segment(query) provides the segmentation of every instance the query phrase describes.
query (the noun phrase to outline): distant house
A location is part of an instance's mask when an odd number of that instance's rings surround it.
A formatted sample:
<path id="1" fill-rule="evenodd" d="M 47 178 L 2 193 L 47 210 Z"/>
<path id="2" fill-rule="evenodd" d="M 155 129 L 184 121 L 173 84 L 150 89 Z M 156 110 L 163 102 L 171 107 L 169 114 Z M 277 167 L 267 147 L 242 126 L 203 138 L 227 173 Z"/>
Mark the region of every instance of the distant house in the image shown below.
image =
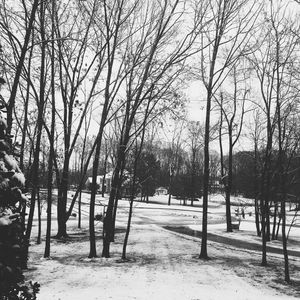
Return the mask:
<path id="1" fill-rule="evenodd" d="M 155 189 L 155 194 L 158 195 L 167 195 L 168 194 L 168 190 L 164 187 L 159 187 Z"/>
<path id="2" fill-rule="evenodd" d="M 112 172 L 110 172 L 105 175 L 104 192 L 109 193 L 110 193 L 111 188 Z M 104 175 L 98 175 L 96 181 L 97 186 L 97 190 L 100 192 L 102 192 L 103 181 Z M 93 177 L 88 177 L 88 178 L 85 183 L 85 185 L 86 189 L 91 190 Z"/>

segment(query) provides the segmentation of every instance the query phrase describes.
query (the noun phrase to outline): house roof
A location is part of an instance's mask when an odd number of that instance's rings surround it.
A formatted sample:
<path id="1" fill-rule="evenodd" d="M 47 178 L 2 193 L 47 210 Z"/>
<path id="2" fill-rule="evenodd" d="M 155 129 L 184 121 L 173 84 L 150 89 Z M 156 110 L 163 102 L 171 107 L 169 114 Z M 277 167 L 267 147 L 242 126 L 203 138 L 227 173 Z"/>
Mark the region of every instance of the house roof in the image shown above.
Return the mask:
<path id="1" fill-rule="evenodd" d="M 100 184 L 102 179 L 103 179 L 104 175 L 98 175 L 96 181 L 97 184 Z M 106 179 L 111 179 L 112 177 L 112 172 L 108 172 L 105 176 Z M 93 177 L 88 177 L 86 181 L 86 185 L 88 183 L 92 183 L 92 181 Z"/>
<path id="2" fill-rule="evenodd" d="M 167 188 L 163 187 L 160 187 L 156 188 L 156 190 L 167 190 Z"/>

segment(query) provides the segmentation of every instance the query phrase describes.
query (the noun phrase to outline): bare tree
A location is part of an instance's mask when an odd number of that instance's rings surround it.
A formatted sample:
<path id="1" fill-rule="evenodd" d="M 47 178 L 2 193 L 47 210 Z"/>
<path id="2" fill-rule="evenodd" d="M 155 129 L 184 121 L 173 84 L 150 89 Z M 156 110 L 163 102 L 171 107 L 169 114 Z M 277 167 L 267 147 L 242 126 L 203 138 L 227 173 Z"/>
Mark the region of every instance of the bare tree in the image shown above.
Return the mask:
<path id="1" fill-rule="evenodd" d="M 137 173 L 138 161 L 140 158 L 142 151 L 144 142 L 146 126 L 147 124 L 148 112 L 150 104 L 150 100 L 146 108 L 144 121 L 142 125 L 141 131 L 137 133 L 141 135 L 139 143 L 138 141 L 138 137 L 135 138 L 135 148 L 133 151 L 134 158 L 133 171 L 133 176 L 131 186 L 130 204 L 129 207 L 128 218 L 126 232 L 123 245 L 122 255 L 122 259 L 125 260 L 126 258 L 126 251 L 130 232 L 133 209 L 133 204 L 135 196 L 136 190 Z"/>
<path id="2" fill-rule="evenodd" d="M 285 167 L 289 165 L 285 160 L 286 155 L 284 150 L 284 144 L 287 138 L 286 133 L 286 121 L 292 114 L 293 106 L 293 98 L 299 93 L 296 89 L 296 95 L 292 83 L 293 79 L 293 75 L 289 74 L 289 68 L 294 60 L 296 54 L 295 50 L 299 42 L 299 38 L 291 32 L 291 28 L 296 27 L 299 29 L 298 25 L 291 23 L 285 15 L 284 12 L 285 7 L 277 6 L 271 0 L 271 15 L 270 20 L 275 42 L 275 57 L 274 62 L 275 66 L 274 91 L 275 95 L 278 139 L 278 161 L 279 183 L 279 193 L 280 209 L 282 222 L 281 226 L 282 230 L 282 243 L 284 260 L 285 274 L 285 281 L 290 283 L 289 262 L 287 246 L 286 223 L 286 210 L 287 188 L 287 173 Z M 281 14 L 281 10 L 283 10 L 283 15 Z"/>
<path id="3" fill-rule="evenodd" d="M 27 53 L 31 33 L 33 29 L 37 11 L 39 4 L 40 0 L 35 0 L 32 4 L 30 15 L 27 6 L 25 11 L 29 18 L 28 24 L 26 24 L 26 30 L 23 44 L 21 46 L 18 63 L 16 69 L 16 71 L 11 89 L 11 92 L 9 100 L 8 99 L 7 114 L 8 134 L 10 134 L 12 126 L 13 118 L 13 113 L 15 105 L 15 101 L 18 87 L 23 66 L 25 61 L 25 57 Z M 6 23 L 1 23 L 1 25 L 5 30 L 12 40 L 15 37 L 10 30 Z"/>
<path id="4" fill-rule="evenodd" d="M 55 128 L 56 105 L 55 104 L 56 99 L 55 98 L 55 44 L 54 37 L 55 25 L 55 21 L 56 1 L 54 0 L 52 2 L 51 8 L 49 7 L 50 12 L 51 10 L 51 26 L 52 30 L 51 41 L 51 103 L 51 127 L 49 137 L 50 146 L 50 150 L 48 162 L 48 166 L 47 199 L 47 217 L 46 238 L 44 256 L 46 258 L 50 256 L 51 233 L 52 209 L 52 200 L 53 178 L 53 164 L 55 152 L 54 150 Z"/>
<path id="5" fill-rule="evenodd" d="M 166 91 L 170 95 L 173 89 L 170 89 L 178 77 L 184 70 L 184 62 L 189 55 L 195 50 L 192 47 L 198 32 L 194 30 L 189 30 L 185 36 L 177 35 L 175 43 L 173 38 L 178 29 L 179 21 L 184 15 L 183 7 L 179 0 L 172 3 L 168 1 L 163 2 L 159 1 L 155 2 L 145 1 L 143 6 L 136 10 L 132 16 L 130 30 L 134 33 L 129 41 L 126 64 L 129 71 L 126 80 L 126 95 L 124 105 L 124 114 L 121 137 L 119 144 L 116 164 L 112 180 L 112 189 L 104 222 L 104 235 L 102 256 L 108 257 L 110 244 L 113 239 L 114 226 L 113 217 L 117 208 L 115 201 L 118 192 L 123 168 L 126 156 L 126 150 L 130 142 L 132 134 L 132 125 L 137 116 L 139 111 L 143 108 L 143 104 L 151 99 L 152 103 L 149 111 L 151 113 L 159 101 L 166 99 Z M 202 14 L 201 17 L 195 19 L 197 23 L 202 23 Z"/>
<path id="6" fill-rule="evenodd" d="M 97 1 L 90 1 L 87 3 L 74 3 L 74 7 L 56 5 L 55 22 L 55 34 L 57 41 L 57 48 L 56 55 L 59 68 L 58 84 L 62 106 L 56 108 L 57 116 L 56 128 L 62 128 L 63 143 L 61 161 L 62 166 L 61 171 L 57 160 L 55 163 L 56 176 L 58 188 L 58 203 L 57 207 L 58 219 L 58 230 L 57 237 L 67 237 L 66 223 L 71 213 L 70 209 L 67 213 L 67 193 L 69 177 L 69 171 L 70 161 L 74 151 L 74 147 L 79 137 L 83 122 L 93 100 L 100 92 L 96 88 L 99 81 L 101 72 L 105 64 L 104 54 L 105 44 L 101 38 L 98 38 L 98 31 L 94 26 L 95 15 L 98 13 L 98 8 Z M 79 193 L 79 189 L 72 201 L 71 208 L 73 208 L 76 198 Z M 86 90 L 87 96 L 83 95 L 84 86 Z M 71 13 L 71 9 L 76 10 L 77 14 Z M 85 84 L 90 81 L 89 85 Z"/>
<path id="7" fill-rule="evenodd" d="M 203 32 L 201 39 L 202 47 L 200 70 L 200 77 L 206 90 L 206 114 L 205 129 L 204 152 L 204 168 L 203 191 L 203 208 L 202 231 L 202 238 L 200 258 L 204 259 L 208 259 L 207 248 L 207 224 L 209 181 L 209 149 L 210 133 L 211 105 L 213 97 L 239 57 L 246 54 L 249 50 L 247 44 L 251 37 L 251 31 L 255 28 L 255 24 L 260 8 L 260 4 L 255 1 L 242 0 L 241 1 L 217 0 L 215 1 L 210 1 L 210 16 L 213 20 Z"/>
<path id="8" fill-rule="evenodd" d="M 285 5 L 271 1 L 266 7 L 264 13 L 264 19 L 265 29 L 261 33 L 261 42 L 258 41 L 259 47 L 251 57 L 251 62 L 255 70 L 260 86 L 260 91 L 263 105 L 261 107 L 265 114 L 266 122 L 266 141 L 264 149 L 264 162 L 262 167 L 261 182 L 261 197 L 260 201 L 261 217 L 262 247 L 262 265 L 267 265 L 267 249 L 266 244 L 270 237 L 270 212 L 272 181 L 274 176 L 272 166 L 272 159 L 275 155 L 274 147 L 278 142 L 278 154 L 279 178 L 280 183 L 277 187 L 278 192 L 281 196 L 281 207 L 284 216 L 285 205 L 284 200 L 285 189 L 282 181 L 283 177 L 283 151 L 282 147 L 283 140 L 282 136 L 283 132 L 282 121 L 288 117 L 282 117 L 283 106 L 287 105 L 290 99 L 291 78 L 287 71 L 288 71 L 293 55 L 294 50 L 297 44 L 295 35 L 291 35 L 293 25 L 289 23 L 285 14 L 287 10 Z M 285 255 L 286 279 L 289 282 L 288 271 L 288 259 L 285 241 L 283 246 Z M 278 204 L 275 202 L 274 207 L 275 207 L 274 220 L 276 217 Z M 283 229 L 283 240 L 285 240 L 285 229 Z M 278 131 L 278 139 L 273 135 Z M 284 223 L 281 227 L 285 227 Z"/>
<path id="9" fill-rule="evenodd" d="M 121 36 L 124 25 L 126 25 L 128 19 L 131 15 L 137 5 L 136 1 L 128 7 L 124 1 L 115 1 L 115 5 L 111 8 L 109 4 L 104 3 L 103 10 L 104 10 L 105 30 L 105 37 L 107 48 L 107 71 L 104 92 L 104 101 L 100 123 L 96 140 L 96 146 L 93 164 L 93 174 L 91 194 L 89 223 L 90 235 L 90 250 L 89 257 L 96 257 L 96 245 L 95 236 L 94 217 L 95 201 L 97 185 L 96 182 L 100 158 L 100 153 L 104 128 L 107 123 L 107 121 L 111 107 L 118 94 L 121 85 L 125 78 L 124 73 L 128 73 L 124 69 L 124 65 L 122 62 L 117 69 L 117 76 L 115 80 L 113 72 L 115 68 L 117 51 L 122 43 L 120 43 L 120 39 L 125 37 Z M 126 42 L 126 35 L 125 40 Z"/>

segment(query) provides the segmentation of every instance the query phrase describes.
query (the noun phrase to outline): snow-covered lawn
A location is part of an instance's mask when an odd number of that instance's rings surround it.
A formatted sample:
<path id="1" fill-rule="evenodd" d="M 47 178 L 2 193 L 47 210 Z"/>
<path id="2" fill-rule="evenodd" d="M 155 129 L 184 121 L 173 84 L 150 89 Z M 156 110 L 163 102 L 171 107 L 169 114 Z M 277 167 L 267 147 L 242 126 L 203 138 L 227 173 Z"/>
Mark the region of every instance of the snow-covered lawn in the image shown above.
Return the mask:
<path id="1" fill-rule="evenodd" d="M 53 240 L 51 251 L 51 260 L 43 259 L 44 243 L 36 246 L 33 238 L 30 250 L 29 269 L 26 273 L 27 278 L 37 281 L 42 285 L 38 299 L 84 300 L 103 299 L 141 299 L 188 300 L 195 299 L 294 299 L 300 296 L 300 256 L 291 256 L 291 276 L 294 281 L 293 285 L 286 285 L 283 280 L 283 261 L 281 255 L 269 254 L 269 266 L 265 268 L 260 266 L 260 252 L 236 247 L 239 240 L 259 244 L 259 239 L 255 237 L 255 230 L 252 216 L 242 221 L 240 230 L 233 233 L 225 233 L 224 206 L 218 204 L 219 200 L 211 198 L 210 219 L 209 232 L 222 237 L 227 237 L 232 240 L 232 244 L 224 244 L 214 241 L 208 241 L 208 253 L 211 259 L 206 261 L 198 259 L 201 242 L 200 238 L 166 230 L 164 226 L 182 226 L 196 231 L 201 230 L 201 213 L 200 202 L 195 207 L 181 206 L 173 200 L 171 208 L 166 205 L 166 197 L 155 197 L 155 203 L 135 203 L 133 223 L 128 246 L 128 261 L 124 262 L 120 260 L 124 235 L 128 204 L 127 201 L 121 201 L 118 213 L 117 233 L 115 242 L 111 247 L 111 258 L 107 259 L 102 258 L 88 259 L 89 247 L 87 218 L 83 219 L 82 230 L 76 228 L 77 221 L 74 216 L 68 224 L 70 239 L 64 242 Z M 291 232 L 294 250 L 300 253 L 299 232 Z M 97 247 L 99 256 L 101 256 L 101 221 L 96 226 L 98 234 Z M 53 236 L 57 225 L 53 221 Z M 280 242 L 275 242 L 273 247 L 280 247 Z M 102 204 L 107 200 L 101 199 Z M 99 206 L 99 212 L 103 209 Z"/>

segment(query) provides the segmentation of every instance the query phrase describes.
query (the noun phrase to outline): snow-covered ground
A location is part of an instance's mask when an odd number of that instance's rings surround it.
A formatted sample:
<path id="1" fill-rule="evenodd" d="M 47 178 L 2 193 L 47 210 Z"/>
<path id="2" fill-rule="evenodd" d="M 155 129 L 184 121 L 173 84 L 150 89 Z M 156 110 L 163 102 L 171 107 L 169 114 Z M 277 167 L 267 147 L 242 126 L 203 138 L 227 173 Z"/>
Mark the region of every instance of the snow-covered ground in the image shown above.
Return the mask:
<path id="1" fill-rule="evenodd" d="M 300 295 L 300 235 L 299 228 L 291 229 L 289 249 L 295 250 L 290 258 L 292 286 L 284 283 L 282 254 L 272 253 L 268 255 L 269 267 L 260 267 L 261 254 L 259 249 L 260 241 L 255 234 L 254 217 L 248 215 L 241 221 L 240 230 L 229 234 L 225 230 L 225 219 L 224 198 L 218 194 L 210 198 L 208 231 L 212 235 L 208 243 L 208 254 L 211 260 L 202 260 L 198 259 L 201 243 L 201 238 L 164 229 L 168 226 L 174 228 L 183 227 L 196 233 L 201 231 L 201 201 L 195 203 L 195 207 L 179 205 L 179 200 L 172 199 L 171 207 L 166 206 L 167 196 L 154 197 L 150 203 L 135 202 L 133 222 L 127 251 L 129 260 L 124 262 L 120 260 L 128 209 L 128 201 L 120 201 L 120 207 L 118 211 L 117 233 L 115 241 L 111 247 L 111 259 L 100 258 L 102 245 L 101 237 L 102 223 L 98 221 L 96 228 L 98 237 L 97 246 L 99 258 L 88 259 L 89 248 L 87 215 L 89 196 L 84 196 L 82 229 L 77 229 L 77 218 L 73 217 L 68 223 L 70 238 L 64 242 L 52 240 L 51 259 L 43 259 L 44 244 L 35 245 L 36 225 L 33 234 L 32 245 L 30 249 L 29 269 L 26 273 L 27 278 L 37 281 L 42 285 L 38 299 L 44 300 L 53 299 L 69 300 L 100 299 L 139 299 L 189 300 L 204 299 L 297 299 Z M 273 248 L 281 249 L 280 242 L 269 242 Z M 256 251 L 247 249 L 247 243 L 258 246 Z M 105 204 L 107 200 L 99 196 L 97 203 Z M 53 236 L 56 231 L 56 223 L 54 219 L 53 224 Z M 100 204 L 97 208 L 99 213 L 104 209 Z M 246 211 L 252 211 L 249 206 Z"/>

